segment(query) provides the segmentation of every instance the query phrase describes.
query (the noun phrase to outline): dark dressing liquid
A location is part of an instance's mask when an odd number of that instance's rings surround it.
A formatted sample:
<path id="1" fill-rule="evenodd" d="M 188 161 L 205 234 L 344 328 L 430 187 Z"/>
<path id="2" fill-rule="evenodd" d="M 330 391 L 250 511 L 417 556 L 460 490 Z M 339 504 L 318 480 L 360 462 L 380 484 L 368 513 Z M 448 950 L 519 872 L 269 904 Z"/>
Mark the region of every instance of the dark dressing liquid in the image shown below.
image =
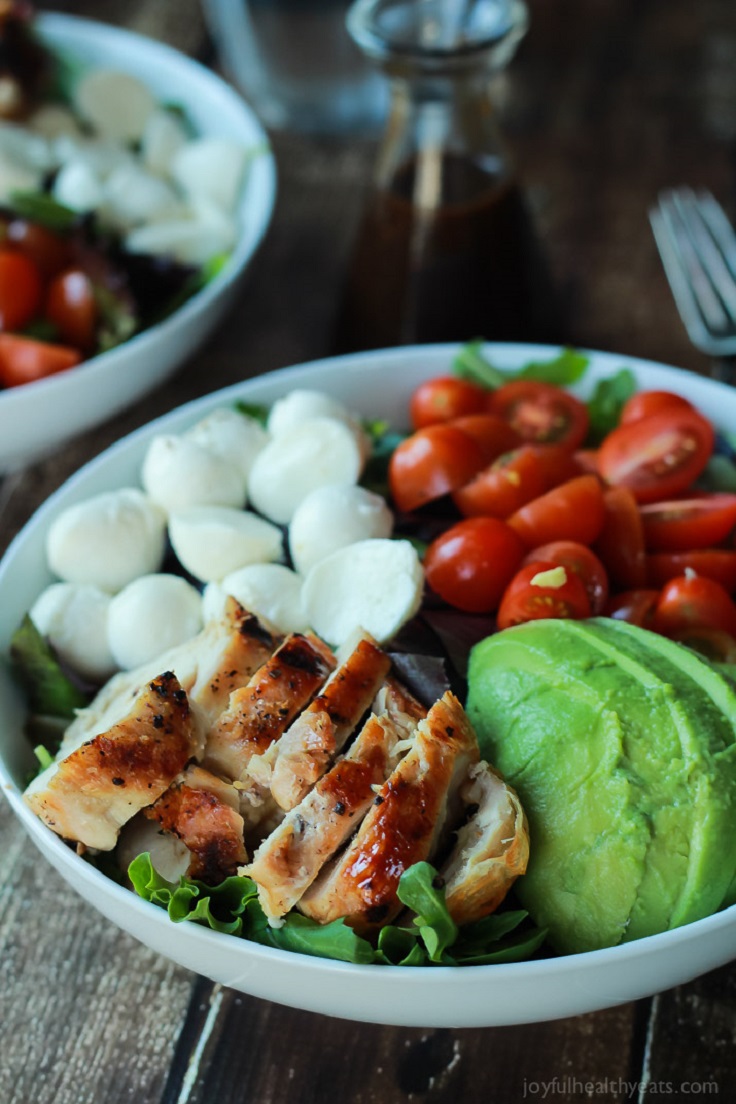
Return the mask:
<path id="1" fill-rule="evenodd" d="M 451 154 L 444 154 L 440 162 L 438 200 L 434 206 L 415 203 L 418 182 L 416 163 L 406 164 L 394 177 L 390 190 L 378 191 L 370 201 L 360 226 L 350 263 L 336 330 L 336 347 L 341 351 L 422 342 L 469 340 L 478 336 L 491 340 L 564 341 L 566 326 L 521 190 L 513 180 L 500 180 L 481 165 Z"/>

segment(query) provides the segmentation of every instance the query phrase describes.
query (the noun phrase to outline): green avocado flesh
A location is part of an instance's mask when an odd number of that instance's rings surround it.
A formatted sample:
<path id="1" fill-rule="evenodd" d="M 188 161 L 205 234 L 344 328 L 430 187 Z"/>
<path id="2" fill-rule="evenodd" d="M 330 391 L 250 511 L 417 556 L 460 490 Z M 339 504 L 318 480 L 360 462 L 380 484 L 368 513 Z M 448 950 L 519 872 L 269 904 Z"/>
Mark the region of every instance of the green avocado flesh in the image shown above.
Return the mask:
<path id="1" fill-rule="evenodd" d="M 586 621 L 551 620 L 530 622 L 489 637 L 472 650 L 469 669 L 468 713 L 477 731 L 482 752 L 518 791 L 530 822 L 531 854 L 527 874 L 517 882 L 518 896 L 558 951 L 569 953 L 595 949 L 667 930 L 708 915 L 732 901 L 736 880 L 736 684 L 718 668 L 681 645 L 623 622 L 600 618 Z"/>

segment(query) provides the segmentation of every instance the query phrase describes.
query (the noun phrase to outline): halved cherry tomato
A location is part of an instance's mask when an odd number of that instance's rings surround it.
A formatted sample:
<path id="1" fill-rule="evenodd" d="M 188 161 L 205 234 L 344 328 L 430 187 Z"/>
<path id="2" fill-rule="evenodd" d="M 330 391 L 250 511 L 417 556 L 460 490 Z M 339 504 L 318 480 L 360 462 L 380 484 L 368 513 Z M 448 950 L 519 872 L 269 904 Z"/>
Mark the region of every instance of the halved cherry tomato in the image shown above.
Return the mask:
<path id="1" fill-rule="evenodd" d="M 591 616 L 590 604 L 584 584 L 576 573 L 564 567 L 543 561 L 537 561 L 526 565 L 514 576 L 503 595 L 497 617 L 498 629 L 503 629 L 532 620 L 549 618 L 562 619 L 581 619 Z"/>
<path id="2" fill-rule="evenodd" d="M 421 429 L 402 442 L 394 451 L 389 462 L 389 484 L 394 503 L 400 511 L 408 512 L 457 489 L 470 480 L 484 466 L 483 453 L 477 442 L 457 428 L 445 425 L 435 425 Z"/>
<path id="3" fill-rule="evenodd" d="M 450 605 L 469 612 L 491 612 L 496 609 L 506 586 L 521 562 L 525 549 L 520 539 L 504 522 L 494 518 L 471 518 L 457 523 L 430 544 L 424 559 L 424 567 L 429 586 Z"/>
<path id="4" fill-rule="evenodd" d="M 570 450 L 563 446 L 550 444 L 527 445 L 534 455 L 538 457 L 541 462 L 545 480 L 545 489 L 550 490 L 562 483 L 569 481 L 582 473 Z"/>
<path id="5" fill-rule="evenodd" d="M 604 609 L 605 616 L 614 619 L 622 620 L 646 629 L 652 629 L 655 612 L 660 595 L 660 590 L 641 588 L 622 592 L 612 596 Z"/>
<path id="6" fill-rule="evenodd" d="M 599 475 L 599 467 L 598 450 L 594 449 L 584 449 L 575 451 L 573 458 L 579 470 L 580 474 L 586 473 Z"/>
<path id="7" fill-rule="evenodd" d="M 14 250 L 0 249 L 0 331 L 12 331 L 21 329 L 33 320 L 41 305 L 43 289 L 41 276 L 37 267 L 29 258 Z"/>
<path id="8" fill-rule="evenodd" d="M 591 544 L 600 534 L 604 520 L 603 492 L 597 477 L 590 475 L 583 475 L 568 481 L 525 505 L 508 519 L 509 525 L 515 530 L 530 549 L 553 541 L 570 540 L 583 544 Z"/>
<path id="9" fill-rule="evenodd" d="M 660 390 L 651 390 L 635 393 L 623 406 L 619 421 L 619 425 L 627 425 L 667 410 L 680 409 L 695 409 L 690 402 L 676 393 Z"/>
<path id="10" fill-rule="evenodd" d="M 713 451 L 714 431 L 710 423 L 693 409 L 673 408 L 627 425 L 619 426 L 606 437 L 599 450 L 599 468 L 602 478 L 611 485 L 628 487 L 639 503 L 649 503 L 676 495 L 687 489 L 704 469 Z"/>
<path id="11" fill-rule="evenodd" d="M 78 269 L 71 269 L 61 273 L 52 280 L 47 291 L 45 315 L 57 328 L 64 341 L 83 350 L 89 350 L 94 346 L 97 311 L 92 283 L 86 273 Z"/>
<path id="12" fill-rule="evenodd" d="M 460 512 L 466 516 L 487 516 L 507 518 L 528 502 L 540 496 L 547 488 L 543 464 L 532 447 L 523 446 L 499 457 L 489 466 L 480 471 L 472 480 L 454 493 L 453 498 Z"/>
<path id="13" fill-rule="evenodd" d="M 31 260 L 45 279 L 53 277 L 69 264 L 70 250 L 68 243 L 62 238 L 51 231 L 37 224 L 17 217 L 9 222 L 6 233 L 7 241 L 16 250 Z"/>
<path id="14" fill-rule="evenodd" d="M 514 429 L 496 415 L 485 413 L 467 415 L 453 419 L 449 424 L 470 436 L 478 443 L 483 451 L 485 464 L 490 464 L 503 454 L 516 447 L 521 443 L 519 436 Z"/>
<path id="15" fill-rule="evenodd" d="M 736 664 L 736 639 L 730 634 L 722 630 L 708 628 L 692 627 L 676 635 L 672 638 L 703 655 L 712 662 Z"/>
<path id="16" fill-rule="evenodd" d="M 698 575 L 713 579 L 718 582 L 732 595 L 736 590 L 736 551 L 724 549 L 694 549 L 696 550 L 654 553 L 646 557 L 647 582 L 649 586 L 662 587 L 672 579 L 683 575 L 688 568 Z"/>
<path id="17" fill-rule="evenodd" d="M 626 487 L 617 487 L 604 491 L 604 518 L 603 527 L 594 547 L 608 573 L 613 587 L 627 590 L 643 588 L 646 582 L 646 565 L 644 532 L 638 505 L 632 493 Z"/>
<path id="18" fill-rule="evenodd" d="M 572 541 L 555 541 L 532 550 L 523 561 L 523 565 L 540 561 L 545 561 L 564 567 L 578 576 L 584 584 L 589 599 L 592 615 L 601 614 L 608 598 L 609 586 L 606 570 L 597 555 L 586 546 Z"/>
<path id="19" fill-rule="evenodd" d="M 488 410 L 501 416 L 514 427 L 523 439 L 531 443 L 563 445 L 571 451 L 580 446 L 587 433 L 589 421 L 587 409 L 583 403 L 558 387 L 538 381 L 516 380 L 502 386 L 490 394 L 488 401 Z"/>
<path id="20" fill-rule="evenodd" d="M 690 499 L 676 500 L 645 505 L 641 506 L 641 515 L 647 548 L 651 551 L 681 551 L 714 546 L 725 540 L 736 526 L 736 494 L 716 493 Z"/>
<path id="21" fill-rule="evenodd" d="M 420 384 L 413 393 L 410 402 L 410 416 L 414 429 L 449 421 L 460 416 L 485 412 L 488 393 L 484 388 L 465 380 L 455 377 L 449 376 L 430 379 Z"/>
<path id="22" fill-rule="evenodd" d="M 736 638 L 736 605 L 724 587 L 714 580 L 692 573 L 672 580 L 663 587 L 655 611 L 653 626 L 656 631 L 666 636 L 679 635 L 694 628 L 707 628 L 725 631 Z"/>
<path id="23" fill-rule="evenodd" d="M 82 358 L 78 350 L 59 345 L 51 344 L 9 334 L 0 334 L 0 383 L 7 387 L 12 387 L 32 382 L 71 368 L 80 362 Z"/>

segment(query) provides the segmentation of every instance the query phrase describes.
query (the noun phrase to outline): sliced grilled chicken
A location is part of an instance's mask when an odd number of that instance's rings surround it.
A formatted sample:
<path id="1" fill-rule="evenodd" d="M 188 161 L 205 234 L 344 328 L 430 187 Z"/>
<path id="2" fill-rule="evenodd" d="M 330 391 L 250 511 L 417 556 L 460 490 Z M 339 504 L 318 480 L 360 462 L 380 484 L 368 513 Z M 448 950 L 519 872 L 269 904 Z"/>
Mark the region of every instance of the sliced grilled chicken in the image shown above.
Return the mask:
<path id="1" fill-rule="evenodd" d="M 278 919 L 291 909 L 318 874 L 323 865 L 348 838 L 376 799 L 376 791 L 392 772 L 406 742 L 406 733 L 398 728 L 388 716 L 378 717 L 372 714 L 344 758 L 340 760 L 321 778 L 298 806 L 289 812 L 281 823 L 264 841 L 255 853 L 252 863 L 243 870 L 257 882 L 260 903 L 269 919 Z"/>
<path id="2" fill-rule="evenodd" d="M 172 835 L 185 845 L 189 853 L 189 861 L 186 871 L 187 875 L 213 885 L 236 873 L 237 867 L 248 860 L 243 838 L 244 824 L 240 815 L 238 794 L 233 786 L 200 767 L 195 765 L 189 767 L 154 804 L 143 811 L 144 817 L 158 824 L 164 832 Z"/>
<path id="3" fill-rule="evenodd" d="M 160 797 L 195 753 L 196 739 L 192 717 L 186 694 L 173 674 L 167 671 L 156 678 L 141 692 L 128 715 L 105 732 L 97 735 L 60 761 L 51 765 L 31 783 L 24 795 L 28 804 L 50 828 L 60 836 L 103 851 L 111 850 L 115 846 L 120 828 L 140 810 Z"/>
<path id="4" fill-rule="evenodd" d="M 291 634 L 264 665 L 258 670 L 247 685 L 234 691 L 230 696 L 228 705 L 209 732 L 206 743 L 204 765 L 215 773 L 232 780 L 241 780 L 252 757 L 263 753 L 281 735 L 324 683 L 335 665 L 335 658 L 326 646 L 313 635 Z"/>
<path id="5" fill-rule="evenodd" d="M 333 673 L 320 693 L 282 736 L 264 754 L 251 759 L 246 774 L 260 786 L 268 787 L 280 809 L 291 810 L 302 800 L 312 786 L 324 773 L 335 756 L 342 748 L 368 709 L 390 668 L 391 660 L 372 640 L 364 636 L 350 652 L 345 660 Z"/>
<path id="6" fill-rule="evenodd" d="M 396 892 L 401 874 L 414 863 L 431 859 L 447 828 L 454 823 L 460 785 L 467 776 L 470 765 L 479 759 L 476 736 L 457 698 L 448 692 L 430 710 L 425 720 L 420 722 L 411 748 L 382 787 L 374 805 L 363 821 L 354 840 L 320 875 L 298 903 L 299 910 L 324 924 L 342 916 L 358 931 L 369 931 L 393 919 L 402 908 Z"/>
<path id="7" fill-rule="evenodd" d="M 427 716 L 427 710 L 409 691 L 400 681 L 393 677 L 389 677 L 379 691 L 373 704 L 373 710 L 378 716 L 386 712 L 398 726 L 406 730 L 407 736 L 411 736 L 418 722 Z"/>
<path id="8" fill-rule="evenodd" d="M 222 618 L 209 624 L 196 637 L 143 667 L 116 675 L 102 688 L 88 708 L 81 710 L 64 735 L 61 751 L 63 757 L 97 734 L 105 731 L 126 715 L 142 688 L 164 670 L 172 670 L 187 693 L 194 711 L 201 745 L 204 740 L 204 734 L 227 704 L 233 690 L 246 684 L 256 670 L 266 662 L 278 642 L 254 615 L 245 610 L 234 599 L 229 598 Z"/>
<path id="9" fill-rule="evenodd" d="M 461 789 L 461 796 L 466 805 L 476 810 L 458 833 L 455 847 L 440 872 L 444 880 L 447 906 L 456 924 L 465 924 L 477 920 L 494 911 L 502 901 L 516 878 L 525 872 L 529 855 L 529 836 L 526 818 L 517 794 L 486 761 L 471 765 L 468 778 Z"/>

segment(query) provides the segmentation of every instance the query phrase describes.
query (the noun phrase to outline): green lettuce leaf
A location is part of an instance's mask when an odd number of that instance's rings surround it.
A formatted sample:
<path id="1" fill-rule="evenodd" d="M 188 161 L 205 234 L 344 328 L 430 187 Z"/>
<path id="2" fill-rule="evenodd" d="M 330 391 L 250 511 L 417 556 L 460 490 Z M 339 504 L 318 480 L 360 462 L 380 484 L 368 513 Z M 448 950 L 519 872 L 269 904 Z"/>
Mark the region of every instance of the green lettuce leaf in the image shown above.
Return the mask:
<path id="1" fill-rule="evenodd" d="M 428 863 L 419 863 L 407 870 L 399 882 L 398 897 L 416 915 L 404 925 L 387 925 L 379 931 L 375 947 L 340 919 L 324 925 L 293 911 L 287 915 L 280 927 L 271 927 L 260 905 L 255 884 L 248 876 L 231 876 L 215 887 L 182 876 L 178 883 L 167 882 L 155 869 L 147 852 L 134 859 L 127 872 L 136 894 L 167 911 L 172 922 L 193 921 L 220 932 L 249 939 L 260 944 L 298 953 L 361 964 L 378 964 L 402 966 L 478 964 L 483 961 L 515 961 L 533 954 L 543 942 L 545 933 L 532 928 L 504 941 L 504 937 L 528 917 L 526 911 L 506 912 L 458 929 L 450 916 L 436 870 Z"/>
<path id="2" fill-rule="evenodd" d="M 80 219 L 79 213 L 59 203 L 47 193 L 35 191 L 13 191 L 10 196 L 9 205 L 15 214 L 20 217 L 39 224 L 53 231 L 62 233 L 71 229 Z"/>
<path id="3" fill-rule="evenodd" d="M 247 402 L 243 400 L 237 400 L 234 405 L 237 412 L 245 416 L 255 420 L 264 427 L 266 426 L 269 414 L 269 408 L 267 405 Z"/>
<path id="4" fill-rule="evenodd" d="M 589 366 L 589 359 L 585 354 L 570 348 L 563 349 L 558 355 L 549 360 L 529 362 L 516 371 L 502 371 L 490 363 L 481 352 L 483 341 L 475 341 L 465 345 L 453 361 L 453 371 L 458 376 L 486 388 L 493 390 L 513 380 L 522 379 L 534 380 L 557 386 L 569 386 L 580 380 Z"/>
<path id="5" fill-rule="evenodd" d="M 15 678 L 26 692 L 31 713 L 57 718 L 72 719 L 76 711 L 88 704 L 88 697 L 64 672 L 52 648 L 38 630 L 28 614 L 12 637 L 10 645 L 10 656 Z"/>
<path id="6" fill-rule="evenodd" d="M 588 444 L 596 447 L 608 433 L 618 425 L 624 403 L 636 392 L 636 380 L 630 369 L 622 368 L 614 376 L 598 381 L 593 394 L 587 405 L 590 422 L 588 437 Z"/>

